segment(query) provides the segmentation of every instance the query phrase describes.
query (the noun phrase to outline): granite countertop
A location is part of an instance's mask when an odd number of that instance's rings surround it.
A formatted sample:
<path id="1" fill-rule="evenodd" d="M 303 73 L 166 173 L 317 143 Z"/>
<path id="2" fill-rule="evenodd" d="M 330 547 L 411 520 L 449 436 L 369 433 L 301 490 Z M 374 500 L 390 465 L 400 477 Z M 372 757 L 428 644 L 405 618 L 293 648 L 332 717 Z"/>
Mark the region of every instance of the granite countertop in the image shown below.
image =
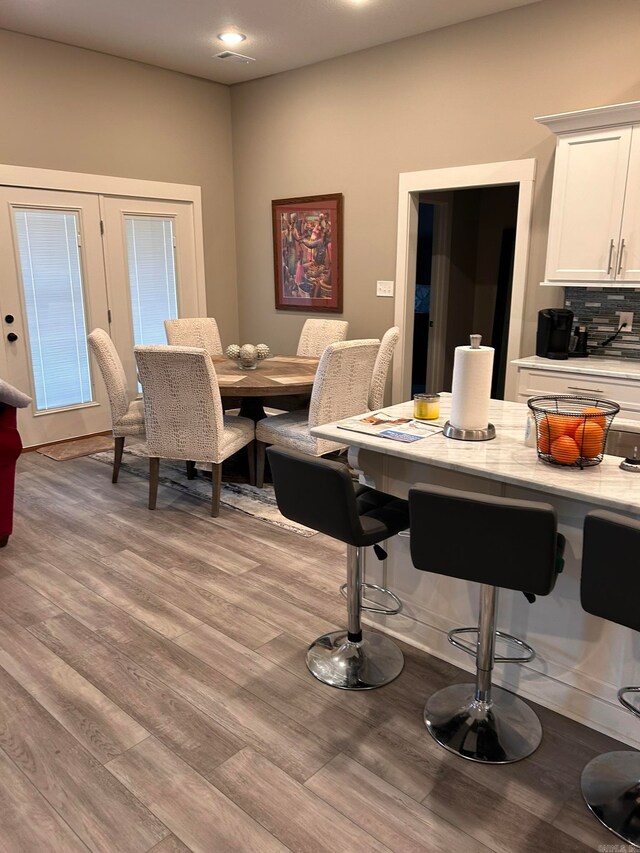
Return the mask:
<path id="1" fill-rule="evenodd" d="M 620 470 L 620 457 L 606 456 L 601 464 L 583 470 L 553 466 L 538 459 L 536 449 L 524 446 L 525 423 L 528 411 L 526 404 L 491 400 L 489 418 L 496 428 L 496 439 L 484 442 L 467 442 L 444 438 L 444 434 L 431 435 L 409 444 L 338 428 L 335 423 L 312 428 L 311 435 L 411 461 L 457 471 L 584 502 L 600 508 L 640 515 L 640 474 Z M 404 417 L 412 417 L 412 402 L 385 407 L 385 412 Z M 448 417 L 451 405 L 450 395 L 441 395 L 441 416 L 436 423 L 443 425 Z"/>
<path id="2" fill-rule="evenodd" d="M 615 359 L 595 357 L 579 358 L 571 358 L 564 360 L 549 359 L 537 356 L 530 356 L 512 361 L 511 363 L 516 366 L 555 371 L 568 371 L 574 373 L 588 374 L 613 378 L 640 380 L 640 360 L 624 359 Z"/>

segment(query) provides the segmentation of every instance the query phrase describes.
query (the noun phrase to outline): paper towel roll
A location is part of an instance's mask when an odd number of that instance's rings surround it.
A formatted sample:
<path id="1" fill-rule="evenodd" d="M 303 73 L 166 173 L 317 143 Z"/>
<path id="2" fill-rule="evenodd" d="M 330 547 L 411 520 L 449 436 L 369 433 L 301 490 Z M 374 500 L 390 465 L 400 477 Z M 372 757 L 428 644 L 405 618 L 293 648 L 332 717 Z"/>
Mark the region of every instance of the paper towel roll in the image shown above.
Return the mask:
<path id="1" fill-rule="evenodd" d="M 475 348 L 471 346 L 459 346 L 455 348 L 450 423 L 456 428 L 469 430 L 484 429 L 488 426 L 488 413 L 491 389 L 494 348 L 481 346 Z"/>

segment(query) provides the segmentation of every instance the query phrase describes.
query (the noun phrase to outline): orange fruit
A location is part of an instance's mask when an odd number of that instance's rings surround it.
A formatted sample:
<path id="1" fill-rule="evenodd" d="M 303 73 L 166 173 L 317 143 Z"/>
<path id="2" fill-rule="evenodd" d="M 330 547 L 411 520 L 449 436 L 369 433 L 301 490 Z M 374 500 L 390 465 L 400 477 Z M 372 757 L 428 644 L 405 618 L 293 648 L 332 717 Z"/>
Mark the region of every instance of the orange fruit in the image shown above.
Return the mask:
<path id="1" fill-rule="evenodd" d="M 576 417 L 569 417 L 557 414 L 546 414 L 539 423 L 538 432 L 538 449 L 544 453 L 549 453 L 551 444 L 557 439 L 564 435 L 568 435 L 573 436 L 577 427 L 581 424 L 583 419 Z"/>
<path id="2" fill-rule="evenodd" d="M 603 450 L 604 436 L 604 432 L 601 426 L 595 421 L 587 420 L 577 428 L 575 434 L 575 440 L 580 452 L 580 455 L 584 457 L 597 457 Z"/>
<path id="3" fill-rule="evenodd" d="M 564 425 L 564 434 L 572 436 L 575 435 L 576 429 L 583 423 L 584 419 L 578 416 L 574 417 L 563 417 Z"/>
<path id="4" fill-rule="evenodd" d="M 580 456 L 580 452 L 575 440 L 567 435 L 562 435 L 551 443 L 551 454 L 554 460 L 564 464 L 572 464 L 576 462 Z"/>
<path id="5" fill-rule="evenodd" d="M 604 429 L 605 423 L 605 413 L 600 409 L 596 407 L 587 407 L 582 410 L 582 414 L 589 415 L 591 416 L 586 419 L 591 423 L 595 423 L 603 429 Z M 598 415 L 598 413 L 602 417 L 593 417 L 593 415 Z"/>
<path id="6" fill-rule="evenodd" d="M 548 430 L 542 430 L 538 432 L 538 439 L 537 443 L 539 451 L 546 454 L 550 453 L 550 442 L 549 437 Z"/>
<path id="7" fill-rule="evenodd" d="M 547 414 L 541 419 L 539 426 L 539 433 L 542 438 L 550 443 L 561 436 L 565 433 L 565 420 L 562 416 L 554 414 Z"/>

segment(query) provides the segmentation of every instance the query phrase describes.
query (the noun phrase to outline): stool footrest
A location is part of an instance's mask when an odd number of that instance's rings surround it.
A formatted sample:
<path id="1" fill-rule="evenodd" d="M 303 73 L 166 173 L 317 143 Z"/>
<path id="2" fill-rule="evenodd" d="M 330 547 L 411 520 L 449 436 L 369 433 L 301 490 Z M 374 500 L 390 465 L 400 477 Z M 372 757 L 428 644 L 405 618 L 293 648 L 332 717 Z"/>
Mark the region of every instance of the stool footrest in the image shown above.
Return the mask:
<path id="1" fill-rule="evenodd" d="M 494 655 L 494 661 L 499 663 L 506 662 L 522 663 L 532 661 L 536 654 L 534 648 L 519 638 L 509 634 L 499 631 L 495 631 L 495 636 L 508 644 L 511 644 L 522 650 L 523 654 L 518 656 L 504 656 Z M 477 653 L 477 643 L 458 639 L 459 635 L 470 634 L 478 635 L 478 629 L 474 627 L 453 629 L 447 633 L 448 639 L 451 644 L 468 654 L 475 657 Z"/>
<path id="2" fill-rule="evenodd" d="M 374 584 L 368 583 L 360 583 L 360 590 L 374 590 L 391 598 L 394 603 L 392 607 L 384 607 L 376 603 L 372 604 L 364 604 L 366 597 L 362 595 L 361 611 L 370 612 L 385 615 L 395 615 L 401 612 L 403 605 L 401 600 L 390 590 Z M 347 584 L 343 584 L 340 588 L 340 592 L 343 597 L 347 598 Z"/>
<path id="3" fill-rule="evenodd" d="M 640 708 L 634 705 L 624 697 L 628 693 L 633 693 L 637 694 L 640 693 L 640 687 L 627 686 L 619 689 L 617 695 L 619 702 L 628 710 L 636 716 L 640 718 Z"/>

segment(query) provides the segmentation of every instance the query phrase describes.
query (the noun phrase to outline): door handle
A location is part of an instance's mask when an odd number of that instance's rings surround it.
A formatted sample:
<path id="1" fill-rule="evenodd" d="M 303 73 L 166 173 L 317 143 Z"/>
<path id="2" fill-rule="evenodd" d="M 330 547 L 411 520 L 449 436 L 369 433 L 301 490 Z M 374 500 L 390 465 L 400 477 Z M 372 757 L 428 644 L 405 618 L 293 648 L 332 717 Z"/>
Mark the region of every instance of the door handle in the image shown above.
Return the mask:
<path id="1" fill-rule="evenodd" d="M 568 390 L 585 391 L 600 394 L 605 393 L 600 389 L 589 387 L 571 386 L 567 386 Z"/>
<path id="2" fill-rule="evenodd" d="M 621 274 L 623 265 L 623 255 L 625 247 L 625 239 L 623 238 L 620 245 L 619 254 L 619 261 L 616 275 L 618 276 Z"/>
<path id="3" fill-rule="evenodd" d="M 18 340 L 18 335 L 12 332 L 7 335 L 7 340 L 12 343 Z"/>
<path id="4" fill-rule="evenodd" d="M 614 240 L 615 239 L 611 238 L 609 248 L 608 262 L 607 269 L 607 274 L 611 274 L 613 264 L 612 259 L 614 247 Z"/>

